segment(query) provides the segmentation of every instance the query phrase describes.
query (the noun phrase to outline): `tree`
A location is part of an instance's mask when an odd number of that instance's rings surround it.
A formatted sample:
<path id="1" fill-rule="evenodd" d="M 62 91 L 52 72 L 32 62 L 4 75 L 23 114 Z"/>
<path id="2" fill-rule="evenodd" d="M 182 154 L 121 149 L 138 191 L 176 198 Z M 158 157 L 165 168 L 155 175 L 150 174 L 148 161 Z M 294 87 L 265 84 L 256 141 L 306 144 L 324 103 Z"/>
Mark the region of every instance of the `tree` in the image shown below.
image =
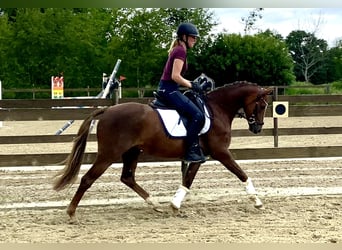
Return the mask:
<path id="1" fill-rule="evenodd" d="M 139 87 L 158 84 L 167 55 L 167 50 L 173 38 L 177 27 L 181 21 L 191 21 L 197 25 L 204 41 L 214 24 L 212 20 L 213 14 L 206 9 L 149 9 L 125 8 L 117 9 L 101 8 L 97 9 L 89 8 L 9 8 L 0 10 L 0 76 L 6 88 L 14 87 L 28 87 L 49 88 L 51 76 L 64 72 L 65 88 L 90 87 L 101 86 L 103 72 L 110 73 L 117 59 L 123 59 L 118 73 L 127 77 L 126 86 Z M 189 55 L 189 64 L 194 60 L 198 49 Z"/>
<path id="2" fill-rule="evenodd" d="M 327 47 L 328 47 L 326 40 L 316 38 L 314 34 L 310 33 L 301 30 L 297 30 L 289 33 L 285 40 L 288 47 L 295 63 L 295 73 L 297 80 L 303 80 L 310 83 L 311 78 L 324 66 L 324 62 L 326 58 Z"/>
<path id="3" fill-rule="evenodd" d="M 280 41 L 284 41 L 284 39 L 281 34 L 280 34 L 276 31 L 272 31 L 269 29 L 264 30 L 266 31 L 262 31 L 257 34 L 264 35 L 266 37 L 272 37 L 278 39 Z"/>
<path id="4" fill-rule="evenodd" d="M 108 42 L 107 36 L 110 31 L 112 18 L 111 13 L 104 9 L 83 9 L 83 11 L 67 10 L 65 16 L 67 24 L 63 24 L 61 33 L 61 39 L 59 39 L 64 48 L 64 51 L 58 50 L 60 59 L 58 64 L 56 66 L 62 65 L 64 67 L 66 87 L 85 87 L 90 86 L 97 87 L 101 86 L 102 79 L 102 73 L 105 72 L 106 66 L 106 57 Z M 111 63 L 111 69 L 112 69 L 115 62 L 112 58 Z"/>
<path id="5" fill-rule="evenodd" d="M 244 30 L 245 34 L 247 34 L 252 30 L 256 29 L 256 24 L 257 20 L 262 18 L 262 14 L 261 13 L 263 10 L 263 8 L 256 8 L 249 12 L 249 13 L 248 17 L 242 17 L 241 19 L 244 24 Z"/>
<path id="6" fill-rule="evenodd" d="M 19 8 L 10 11 L 11 15 L 1 17 L 8 19 L 3 23 L 8 23 L 10 31 L 7 42 L 12 46 L 5 51 L 7 60 L 8 67 L 11 71 L 1 71 L 0 74 L 6 74 L 4 81 L 7 87 L 17 86 L 24 87 L 32 87 L 32 86 L 45 88 L 50 86 L 50 76 L 65 72 L 65 82 L 67 87 L 85 87 L 90 85 L 100 86 L 104 63 L 103 58 L 107 44 L 106 37 L 110 18 L 105 9 L 75 9 L 49 8 L 45 9 L 33 8 Z M 7 47 L 0 39 L 0 48 Z M 6 26 L 2 23 L 0 29 Z"/>
<path id="7" fill-rule="evenodd" d="M 113 57 L 120 57 L 123 61 L 119 71 L 127 76 L 126 86 L 137 87 L 143 87 L 149 85 L 156 86 L 160 79 L 165 62 L 167 58 L 167 51 L 172 41 L 175 37 L 175 33 L 178 26 L 181 22 L 193 22 L 198 28 L 201 35 L 200 44 L 204 43 L 214 23 L 212 13 L 205 9 L 196 9 L 166 8 L 164 9 L 120 9 L 117 15 L 115 32 L 111 34 L 108 53 Z M 188 57 L 189 65 L 192 65 L 195 58 L 201 47 L 196 46 L 197 48 L 189 53 Z M 125 19 L 120 19 L 120 16 L 125 16 Z"/>
<path id="8" fill-rule="evenodd" d="M 7 57 L 7 53 L 11 48 L 11 41 L 12 43 L 11 37 L 13 36 L 11 28 L 8 22 L 8 18 L 7 14 L 3 13 L 1 14 L 0 15 L 0 62 L 0 80 L 3 80 L 8 77 L 8 73 L 10 70 L 9 62 L 9 58 Z"/>
<path id="9" fill-rule="evenodd" d="M 171 26 L 174 33 L 179 24 L 183 22 L 190 22 L 194 23 L 197 27 L 201 36 L 201 39 L 206 39 L 210 32 L 212 28 L 218 24 L 214 19 L 214 14 L 209 9 L 201 8 L 169 8 L 165 9 L 160 9 L 161 15 L 165 18 L 162 18 L 163 22 L 167 25 Z"/>
<path id="10" fill-rule="evenodd" d="M 326 74 L 327 78 L 327 82 L 331 82 L 335 81 L 342 80 L 342 40 L 340 40 L 336 42 L 336 46 L 329 49 L 327 53 Z"/>
<path id="11" fill-rule="evenodd" d="M 242 36 L 238 34 L 220 34 L 217 38 L 210 43 L 200 56 L 196 65 L 198 72 L 204 72 L 214 79 L 218 87 L 219 86 L 231 81 L 244 80 L 255 82 L 264 85 L 281 85 L 288 84 L 294 80 L 292 59 L 289 55 L 285 42 L 273 37 L 262 34 L 252 36 L 248 35 Z"/>

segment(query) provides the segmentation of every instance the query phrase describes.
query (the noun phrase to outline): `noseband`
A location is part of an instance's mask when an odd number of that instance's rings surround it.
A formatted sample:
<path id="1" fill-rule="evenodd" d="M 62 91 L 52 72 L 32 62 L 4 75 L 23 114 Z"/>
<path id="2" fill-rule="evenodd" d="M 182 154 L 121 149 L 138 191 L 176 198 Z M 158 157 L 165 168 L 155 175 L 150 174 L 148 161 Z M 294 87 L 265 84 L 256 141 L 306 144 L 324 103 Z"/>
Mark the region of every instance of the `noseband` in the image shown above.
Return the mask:
<path id="1" fill-rule="evenodd" d="M 252 114 L 248 119 L 247 117 L 245 113 L 246 112 L 238 112 L 238 116 L 241 118 L 245 118 L 248 122 L 249 125 L 257 124 L 258 125 L 264 125 L 264 122 L 257 121 L 256 117 L 260 110 L 260 102 L 264 102 L 265 106 L 266 104 L 265 111 L 267 108 L 268 104 L 264 98 L 260 95 L 258 95 L 258 97 L 254 100 L 245 106 L 247 107 L 255 102 L 255 106 Z"/>

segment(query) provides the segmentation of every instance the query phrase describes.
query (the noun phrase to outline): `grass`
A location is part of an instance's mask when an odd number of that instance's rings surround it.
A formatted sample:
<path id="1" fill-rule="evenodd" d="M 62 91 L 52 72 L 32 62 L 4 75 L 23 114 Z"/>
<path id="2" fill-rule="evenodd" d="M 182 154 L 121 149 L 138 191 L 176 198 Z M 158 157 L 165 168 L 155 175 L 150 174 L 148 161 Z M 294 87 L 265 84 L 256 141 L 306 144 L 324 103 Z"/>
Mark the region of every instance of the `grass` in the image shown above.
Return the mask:
<path id="1" fill-rule="evenodd" d="M 285 90 L 285 94 L 288 95 L 302 95 L 333 94 L 342 94 L 342 80 L 338 81 L 337 81 L 330 83 L 319 85 L 315 85 L 311 83 L 305 82 L 294 82 L 293 84 L 289 85 L 290 87 Z"/>
<path id="2" fill-rule="evenodd" d="M 337 94 L 341 94 L 342 92 L 342 80 L 338 81 L 332 82 L 330 86 L 332 87 L 330 88 L 332 93 Z"/>

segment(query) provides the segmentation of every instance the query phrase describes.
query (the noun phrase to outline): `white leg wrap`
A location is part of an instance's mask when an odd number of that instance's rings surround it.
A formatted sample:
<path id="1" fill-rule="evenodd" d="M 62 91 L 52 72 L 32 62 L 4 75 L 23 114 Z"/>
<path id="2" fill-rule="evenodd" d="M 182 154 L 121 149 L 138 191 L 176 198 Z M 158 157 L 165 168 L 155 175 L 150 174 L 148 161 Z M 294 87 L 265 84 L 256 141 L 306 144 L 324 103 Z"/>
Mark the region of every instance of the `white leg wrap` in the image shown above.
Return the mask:
<path id="1" fill-rule="evenodd" d="M 171 204 L 174 208 L 179 209 L 180 209 L 181 204 L 184 199 L 186 194 L 187 194 L 188 191 L 189 193 L 189 189 L 181 185 L 180 185 L 173 198 L 171 202 Z"/>
<path id="2" fill-rule="evenodd" d="M 248 178 L 246 182 L 246 188 L 245 186 L 247 194 L 252 195 L 257 195 L 257 193 L 252 182 L 251 178 Z"/>
<path id="3" fill-rule="evenodd" d="M 251 178 L 248 178 L 246 182 L 246 186 L 245 186 L 247 194 L 252 196 L 250 197 L 255 203 L 255 205 L 253 205 L 257 208 L 262 209 L 263 205 L 263 204 L 259 198 L 258 199 L 257 193 L 252 182 Z"/>

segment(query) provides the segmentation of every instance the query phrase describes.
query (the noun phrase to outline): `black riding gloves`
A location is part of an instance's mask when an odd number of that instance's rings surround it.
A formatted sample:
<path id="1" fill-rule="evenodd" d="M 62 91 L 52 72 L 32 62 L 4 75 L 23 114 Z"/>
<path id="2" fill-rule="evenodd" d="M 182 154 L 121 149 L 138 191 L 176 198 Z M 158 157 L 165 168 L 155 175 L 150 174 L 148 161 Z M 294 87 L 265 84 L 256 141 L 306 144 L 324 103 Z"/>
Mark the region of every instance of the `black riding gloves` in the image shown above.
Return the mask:
<path id="1" fill-rule="evenodd" d="M 203 92 L 202 91 L 202 89 L 199 83 L 197 82 L 191 82 L 191 86 L 192 84 L 191 88 L 194 92 L 199 93 Z"/>

